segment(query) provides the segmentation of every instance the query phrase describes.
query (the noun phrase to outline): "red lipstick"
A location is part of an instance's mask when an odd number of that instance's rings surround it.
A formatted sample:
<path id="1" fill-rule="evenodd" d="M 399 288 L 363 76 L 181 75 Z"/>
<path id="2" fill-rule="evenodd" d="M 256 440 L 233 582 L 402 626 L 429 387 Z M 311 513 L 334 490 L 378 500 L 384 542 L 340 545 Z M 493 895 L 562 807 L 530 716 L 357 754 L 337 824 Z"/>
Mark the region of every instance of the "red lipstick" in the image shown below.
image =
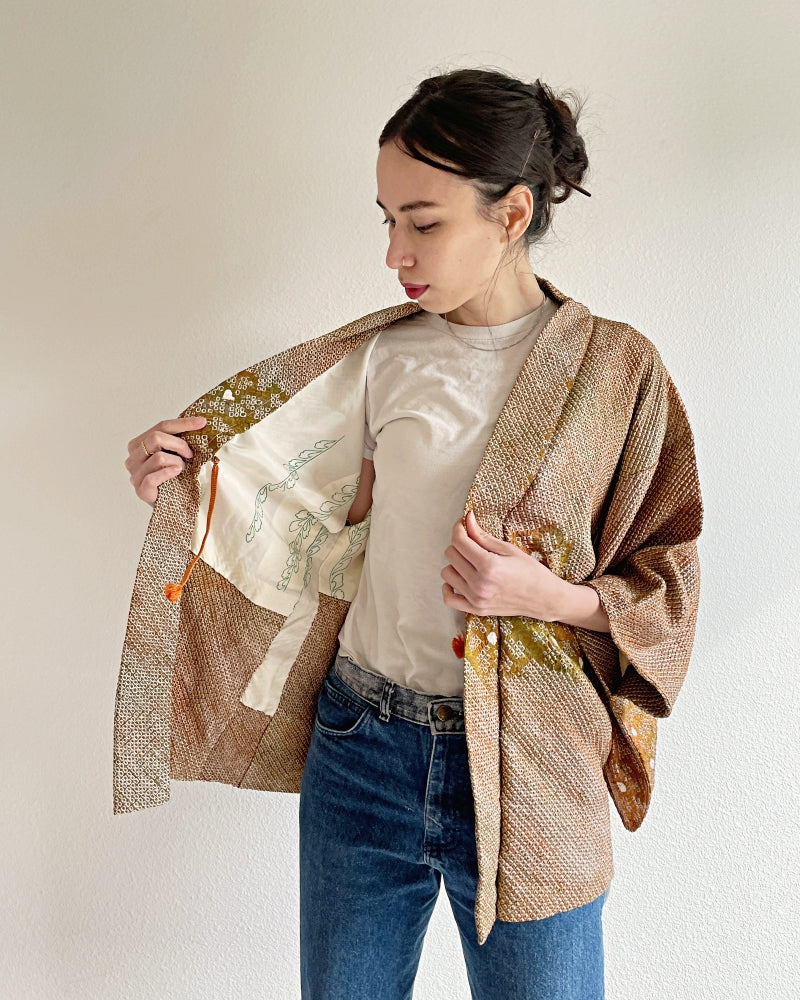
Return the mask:
<path id="1" fill-rule="evenodd" d="M 414 299 L 418 299 L 429 287 L 429 285 L 416 285 L 404 283 L 402 284 L 409 298 Z"/>

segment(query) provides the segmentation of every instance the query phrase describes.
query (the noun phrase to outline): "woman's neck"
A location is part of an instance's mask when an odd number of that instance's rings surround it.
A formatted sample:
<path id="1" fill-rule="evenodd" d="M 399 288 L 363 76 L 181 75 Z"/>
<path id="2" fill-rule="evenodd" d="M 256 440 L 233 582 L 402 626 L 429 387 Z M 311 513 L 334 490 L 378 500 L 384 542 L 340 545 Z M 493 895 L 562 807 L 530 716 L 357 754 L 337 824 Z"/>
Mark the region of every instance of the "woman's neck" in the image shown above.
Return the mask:
<path id="1" fill-rule="evenodd" d="M 488 301 L 470 301 L 443 315 L 448 322 L 469 326 L 498 326 L 528 315 L 542 305 L 545 297 L 529 264 L 527 270 L 520 267 L 497 282 Z"/>

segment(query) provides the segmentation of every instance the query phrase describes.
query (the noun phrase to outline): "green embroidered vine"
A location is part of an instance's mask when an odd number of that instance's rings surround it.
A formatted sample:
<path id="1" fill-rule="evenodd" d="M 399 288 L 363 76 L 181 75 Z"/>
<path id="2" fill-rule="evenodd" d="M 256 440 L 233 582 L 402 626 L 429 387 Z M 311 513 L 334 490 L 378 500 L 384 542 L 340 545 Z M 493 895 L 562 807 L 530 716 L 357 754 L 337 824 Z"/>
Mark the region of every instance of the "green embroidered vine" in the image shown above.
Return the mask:
<path id="1" fill-rule="evenodd" d="M 348 528 L 348 545 L 345 551 L 332 569 L 329 580 L 329 590 L 332 596 L 345 600 L 344 587 L 344 573 L 355 555 L 362 547 L 362 543 L 368 533 L 371 516 L 371 510 L 362 521 Z"/>
<path id="2" fill-rule="evenodd" d="M 313 557 L 319 550 L 328 538 L 330 533 L 324 525 L 319 525 L 319 531 L 309 546 L 306 553 L 306 563 L 303 584 L 303 590 L 307 587 L 310 581 Z"/>
<path id="3" fill-rule="evenodd" d="M 295 536 L 289 544 L 289 555 L 280 580 L 276 586 L 280 591 L 285 591 L 295 573 L 299 571 L 303 544 L 309 536 L 314 525 L 326 520 L 336 511 L 346 504 L 350 507 L 357 491 L 357 483 L 345 485 L 335 492 L 331 498 L 324 501 L 316 512 L 303 508 L 297 511 L 289 526 L 289 531 Z M 327 528 L 325 538 L 320 538 L 320 532 L 315 538 L 307 554 L 312 556 L 324 542 L 327 537 Z M 306 586 L 310 577 L 310 564 L 307 563 L 302 590 Z"/>
<path id="4" fill-rule="evenodd" d="M 343 438 L 328 440 L 324 439 L 316 442 L 313 448 L 304 449 L 295 457 L 283 464 L 288 471 L 288 475 L 279 483 L 268 483 L 261 487 L 256 496 L 254 515 L 246 536 L 246 541 L 250 542 L 261 528 L 263 521 L 263 505 L 268 495 L 273 492 L 281 491 L 286 492 L 294 487 L 298 480 L 300 470 L 306 465 L 335 446 Z"/>

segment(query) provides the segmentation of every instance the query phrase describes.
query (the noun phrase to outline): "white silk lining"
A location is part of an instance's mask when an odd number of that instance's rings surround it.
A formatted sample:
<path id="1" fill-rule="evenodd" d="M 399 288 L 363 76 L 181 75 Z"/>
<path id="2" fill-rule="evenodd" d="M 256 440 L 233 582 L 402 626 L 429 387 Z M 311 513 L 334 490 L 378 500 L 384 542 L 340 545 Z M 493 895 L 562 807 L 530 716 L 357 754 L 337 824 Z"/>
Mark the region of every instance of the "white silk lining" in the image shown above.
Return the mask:
<path id="1" fill-rule="evenodd" d="M 357 487 L 363 453 L 366 369 L 376 338 L 372 338 L 311 382 L 256 425 L 229 440 L 217 453 L 219 461 L 217 493 L 211 527 L 202 560 L 227 579 L 253 603 L 287 617 L 242 697 L 243 704 L 273 715 L 290 669 L 316 615 L 320 592 L 351 602 L 358 588 L 369 521 L 351 527 L 344 524 Z M 209 461 L 200 471 L 200 506 L 190 547 L 197 552 L 205 529 L 212 465 Z"/>

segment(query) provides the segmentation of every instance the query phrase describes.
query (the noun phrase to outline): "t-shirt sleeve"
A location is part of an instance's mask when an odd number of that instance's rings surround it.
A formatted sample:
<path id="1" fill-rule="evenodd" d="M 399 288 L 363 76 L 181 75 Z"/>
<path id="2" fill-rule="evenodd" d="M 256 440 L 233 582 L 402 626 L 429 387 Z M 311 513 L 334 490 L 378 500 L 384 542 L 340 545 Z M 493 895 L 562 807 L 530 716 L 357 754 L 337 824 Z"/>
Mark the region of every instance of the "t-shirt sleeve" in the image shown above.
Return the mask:
<path id="1" fill-rule="evenodd" d="M 376 441 L 371 429 L 370 382 L 371 384 L 373 373 L 373 360 L 371 355 L 367 370 L 365 397 L 365 416 L 363 458 L 372 460 L 376 445 Z"/>
<path id="2" fill-rule="evenodd" d="M 363 454 L 363 458 L 370 460 L 372 460 L 376 444 L 375 438 L 371 434 L 368 421 L 365 420 Z"/>

